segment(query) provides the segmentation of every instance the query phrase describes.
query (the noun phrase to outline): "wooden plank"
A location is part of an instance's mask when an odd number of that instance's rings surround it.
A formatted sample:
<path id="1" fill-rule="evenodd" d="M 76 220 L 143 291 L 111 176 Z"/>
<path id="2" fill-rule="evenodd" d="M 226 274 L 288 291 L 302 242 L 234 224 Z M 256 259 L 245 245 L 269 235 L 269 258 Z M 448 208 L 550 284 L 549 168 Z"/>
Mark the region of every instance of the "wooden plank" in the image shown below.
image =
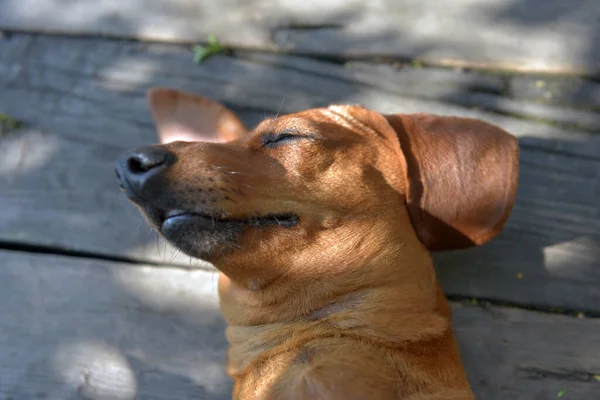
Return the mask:
<path id="1" fill-rule="evenodd" d="M 38 398 L 53 399 L 108 399 L 115 400 L 150 399 L 227 399 L 231 384 L 224 372 L 226 345 L 223 322 L 219 312 L 216 296 L 216 275 L 211 272 L 153 268 L 140 265 L 114 264 L 86 259 L 65 258 L 14 252 L 0 252 L 0 398 L 17 400 Z"/>
<path id="2" fill-rule="evenodd" d="M 521 138 L 521 162 L 520 183 L 516 204 L 505 230 L 493 241 L 481 247 L 464 251 L 434 254 L 439 276 L 447 293 L 483 298 L 500 299 L 526 304 L 592 312 L 598 315 L 600 294 L 600 188 L 600 151 L 594 157 L 585 151 L 577 153 L 552 149 L 560 149 L 561 141 L 533 138 Z M 587 144 L 579 143 L 582 150 Z"/>
<path id="3" fill-rule="evenodd" d="M 565 130 L 495 113 L 454 104 L 449 94 L 470 94 L 463 89 L 473 86 L 479 93 L 500 88 L 501 82 L 471 75 L 467 77 L 436 72 L 427 75 L 424 70 L 405 74 L 381 68 L 366 72 L 305 58 L 289 57 L 254 56 L 250 59 L 215 57 L 199 67 L 191 63 L 191 52 L 181 47 L 122 42 L 23 36 L 19 35 L 2 43 L 0 48 L 6 61 L 0 80 L 6 87 L 4 98 L 11 94 L 18 101 L 5 103 L 4 107 L 35 121 L 41 120 L 40 114 L 14 104 L 25 96 L 36 97 L 37 102 L 46 100 L 53 103 L 51 112 L 57 117 L 67 113 L 71 117 L 84 114 L 91 119 L 90 128 L 98 123 L 93 119 L 108 112 L 122 119 L 128 115 L 131 133 L 127 136 L 140 141 L 138 130 L 148 130 L 148 115 L 142 93 L 151 84 L 167 84 L 210 95 L 238 107 L 273 112 L 288 112 L 338 102 L 359 102 L 384 112 L 419 112 L 432 110 L 438 113 L 481 118 L 497 124 L 518 135 L 526 134 L 563 138 Z M 571 129 L 570 138 L 586 139 L 594 136 Z M 75 84 L 76 92 L 69 96 L 68 89 Z M 51 101 L 60 96 L 63 100 L 55 104 Z M 64 129 L 65 122 L 59 119 L 59 127 Z M 44 118 L 46 125 L 56 119 Z M 497 102 L 507 100 L 497 95 Z M 432 90 L 435 94 L 423 100 Z M 555 109 L 549 108 L 545 112 L 550 113 Z M 476 96 L 473 105 L 481 98 Z M 447 86 L 436 90 L 436 86 Z"/>
<path id="4" fill-rule="evenodd" d="M 475 117 L 495 123 L 522 138 L 522 174 L 517 206 L 505 232 L 496 241 L 480 249 L 436 256 L 444 285 L 449 294 L 473 296 L 538 305 L 596 311 L 600 310 L 599 276 L 600 216 L 599 192 L 600 160 L 600 137 L 588 132 L 569 130 L 435 100 L 401 94 L 404 78 L 389 74 L 378 81 L 370 74 L 332 64 L 297 58 L 260 59 L 215 57 L 199 67 L 191 63 L 189 51 L 180 47 L 111 41 L 17 36 L 0 44 L 0 86 L 0 110 L 26 121 L 29 126 L 0 139 L 0 240 L 128 257 L 155 262 L 174 262 L 188 265 L 189 258 L 174 258 L 170 247 L 156 241 L 137 212 L 118 191 L 113 172 L 114 158 L 127 148 L 157 141 L 143 95 L 150 85 L 168 85 L 200 93 L 229 103 L 250 126 L 267 113 L 288 112 L 333 103 L 360 103 L 384 112 L 428 112 Z M 436 73 L 429 86 L 455 82 L 459 94 L 467 87 L 493 88 L 499 82 L 484 77 L 464 79 Z"/>
<path id="5" fill-rule="evenodd" d="M 124 2 L 104 0 L 91 3 L 84 0 L 66 2 L 59 0 L 3 0 L 0 4 L 0 28 L 10 30 L 127 37 L 163 41 L 192 43 L 205 41 L 209 34 L 216 34 L 221 41 L 228 46 L 347 58 L 380 57 L 415 59 L 439 64 L 527 71 L 582 73 L 598 73 L 600 50 L 596 44 L 600 34 L 597 26 L 600 10 L 594 0 L 530 0 L 517 2 L 509 0 L 475 0 L 449 3 L 440 8 L 436 0 L 416 0 L 365 2 L 356 0 L 334 1 L 307 0 L 302 2 L 287 0 L 246 2 L 242 0 L 229 1 L 218 6 L 209 0 L 179 0 L 175 2 L 154 2 L 150 4 L 141 0 Z"/>
<path id="6" fill-rule="evenodd" d="M 293 57 L 282 57 L 265 53 L 238 52 L 237 55 L 254 61 L 329 77 L 338 80 L 343 79 L 400 95 L 456 104 L 466 107 L 492 111 L 508 115 L 525 118 L 549 124 L 600 132 L 600 85 L 592 81 L 580 78 L 540 78 L 517 76 L 506 76 L 486 74 L 474 71 L 453 70 L 445 68 L 417 68 L 401 64 L 382 64 L 363 62 L 345 63 L 345 70 L 333 65 L 328 68 L 322 63 L 307 58 Z"/>
<path id="7" fill-rule="evenodd" d="M 594 110 L 596 111 L 600 110 L 600 83 L 579 77 L 556 77 L 540 76 L 536 77 L 528 76 L 513 76 L 508 79 L 507 95 L 521 100 L 534 101 L 537 103 L 576 107 L 580 109 Z"/>
<path id="8" fill-rule="evenodd" d="M 455 331 L 468 377 L 477 399 L 521 399 L 525 400 L 538 399 L 555 399 L 562 390 L 567 395 L 563 398 L 596 400 L 600 395 L 600 383 L 597 379 L 600 368 L 600 354 L 595 331 L 600 320 L 596 319 L 583 320 L 572 317 L 545 314 L 510 308 L 494 307 L 472 307 L 454 304 L 453 309 Z"/>
<path id="9" fill-rule="evenodd" d="M 218 310 L 215 273 L 102 262 L 92 260 L 0 251 L 0 398 L 13 400 L 35 398 L 62 399 L 203 399 L 230 399 L 230 381 L 224 372 L 226 345 L 223 322 Z M 600 320 L 551 315 L 499 307 L 477 307 L 453 304 L 455 328 L 469 378 L 478 399 L 552 399 L 564 387 L 570 398 L 595 400 L 600 393 L 600 384 L 593 376 L 600 373 Z"/>

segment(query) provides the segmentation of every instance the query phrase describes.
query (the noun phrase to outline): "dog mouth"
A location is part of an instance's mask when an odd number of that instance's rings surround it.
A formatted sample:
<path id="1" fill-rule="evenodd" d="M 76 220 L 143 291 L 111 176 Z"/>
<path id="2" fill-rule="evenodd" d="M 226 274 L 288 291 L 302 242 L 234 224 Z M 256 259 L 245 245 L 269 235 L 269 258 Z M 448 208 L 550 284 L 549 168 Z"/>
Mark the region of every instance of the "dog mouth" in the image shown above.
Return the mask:
<path id="1" fill-rule="evenodd" d="M 263 216 L 255 216 L 247 218 L 231 218 L 221 217 L 205 213 L 193 212 L 178 210 L 170 210 L 160 213 L 159 219 L 160 221 L 159 225 L 162 233 L 169 230 L 172 226 L 188 222 L 193 224 L 195 228 L 205 231 L 216 231 L 233 226 L 246 226 L 256 228 L 275 226 L 273 227 L 291 228 L 295 226 L 299 223 L 299 217 L 292 213 L 270 214 Z"/>
<path id="2" fill-rule="evenodd" d="M 291 229 L 300 223 L 300 219 L 297 215 L 290 213 L 274 214 L 245 218 L 229 218 L 202 213 L 178 210 L 171 210 L 164 212 L 156 212 L 153 216 L 160 232 L 168 241 L 185 254 L 210 261 L 217 253 L 241 247 L 242 233 L 248 229 L 256 230 L 267 229 Z"/>

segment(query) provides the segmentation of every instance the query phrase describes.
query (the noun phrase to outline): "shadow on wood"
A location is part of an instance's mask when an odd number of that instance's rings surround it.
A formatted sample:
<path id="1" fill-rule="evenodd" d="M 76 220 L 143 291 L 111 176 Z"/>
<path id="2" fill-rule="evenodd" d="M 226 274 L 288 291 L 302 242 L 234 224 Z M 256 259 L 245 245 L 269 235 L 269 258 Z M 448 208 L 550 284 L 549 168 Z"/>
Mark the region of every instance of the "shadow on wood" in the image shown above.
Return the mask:
<path id="1" fill-rule="evenodd" d="M 302 2 L 257 0 L 249 1 L 232 0 L 216 3 L 209 0 L 180 0 L 173 2 L 139 0 L 126 2 L 75 0 L 38 0 L 26 2 L 18 0 L 0 0 L 0 29 L 75 34 L 93 36 L 138 38 L 179 43 L 196 43 L 206 41 L 209 34 L 215 34 L 225 45 L 233 47 L 315 55 L 340 59 L 374 57 L 410 60 L 414 59 L 446 65 L 548 72 L 597 74 L 600 57 L 598 21 L 600 10 L 594 0 L 480 0 L 465 2 L 447 2 L 442 8 L 436 0 L 414 0 L 369 2 L 357 0 L 335 1 L 307 0 Z"/>

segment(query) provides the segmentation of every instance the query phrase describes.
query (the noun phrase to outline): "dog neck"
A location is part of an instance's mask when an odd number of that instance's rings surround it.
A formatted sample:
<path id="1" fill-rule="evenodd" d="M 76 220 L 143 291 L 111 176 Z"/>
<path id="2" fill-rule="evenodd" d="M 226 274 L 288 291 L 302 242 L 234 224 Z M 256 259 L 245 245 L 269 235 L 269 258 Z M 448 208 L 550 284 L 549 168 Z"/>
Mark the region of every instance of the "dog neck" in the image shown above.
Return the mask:
<path id="1" fill-rule="evenodd" d="M 229 359 L 229 373 L 236 375 L 251 363 L 279 352 L 285 352 L 292 343 L 296 347 L 317 337 L 344 336 L 388 347 L 397 347 L 450 334 L 450 310 L 436 279 L 431 259 L 427 251 L 409 229 L 400 230 L 395 226 L 390 226 L 389 220 L 382 219 L 366 230 L 364 221 L 357 241 L 339 239 L 343 232 L 332 232 L 344 246 L 318 246 L 332 238 L 317 241 L 317 247 L 311 248 L 301 268 L 291 268 L 266 287 L 254 289 L 238 283 L 222 273 L 219 280 L 220 307 L 228 324 L 227 335 L 230 344 Z M 352 229 L 352 223 L 344 223 L 344 230 Z"/>
<path id="2" fill-rule="evenodd" d="M 226 333 L 229 344 L 228 361 L 228 373 L 233 376 L 239 376 L 250 364 L 297 349 L 314 340 L 330 337 L 343 337 L 401 351 L 409 349 L 418 342 L 445 341 L 452 336 L 450 310 L 442 291 L 438 286 L 434 299 L 425 299 L 422 303 L 415 299 L 403 304 L 394 287 L 379 291 L 355 292 L 341 298 L 336 302 L 312 312 L 303 319 L 286 322 L 274 322 L 257 325 L 228 325 Z"/>
<path id="3" fill-rule="evenodd" d="M 312 341 L 329 337 L 341 337 L 401 351 L 417 343 L 445 340 L 451 335 L 451 325 L 450 310 L 441 289 L 432 274 L 421 274 L 421 279 L 402 282 L 394 279 L 365 286 L 350 293 L 325 296 L 320 292 L 309 302 L 302 301 L 316 291 L 310 285 L 291 296 L 289 301 L 278 303 L 260 301 L 260 296 L 237 288 L 225 275 L 221 275 L 219 283 L 221 290 L 221 307 L 228 322 L 226 333 L 229 344 L 228 359 L 228 373 L 232 376 L 240 376 L 250 365 L 300 348 Z M 428 263 L 419 267 L 429 271 Z M 232 296 L 235 307 L 231 306 Z"/>
<path id="4" fill-rule="evenodd" d="M 230 266 L 216 265 L 222 272 L 219 282 L 220 306 L 226 321 L 233 326 L 253 326 L 276 323 L 293 323 L 329 319 L 344 316 L 375 314 L 380 311 L 395 315 L 422 314 L 434 312 L 437 306 L 438 287 L 430 256 L 411 230 L 407 216 L 405 220 L 377 219 L 366 229 L 364 220 L 355 222 L 361 229 L 355 229 L 353 221 L 346 221 L 339 230 L 327 230 L 308 248 L 296 254 L 273 254 L 270 261 L 262 260 L 257 264 L 235 266 L 235 270 L 250 271 L 284 271 L 267 285 L 254 287 L 246 281 L 241 282 L 231 278 Z M 293 266 L 278 265 L 283 260 Z M 408 229 L 398 229 L 398 224 Z"/>

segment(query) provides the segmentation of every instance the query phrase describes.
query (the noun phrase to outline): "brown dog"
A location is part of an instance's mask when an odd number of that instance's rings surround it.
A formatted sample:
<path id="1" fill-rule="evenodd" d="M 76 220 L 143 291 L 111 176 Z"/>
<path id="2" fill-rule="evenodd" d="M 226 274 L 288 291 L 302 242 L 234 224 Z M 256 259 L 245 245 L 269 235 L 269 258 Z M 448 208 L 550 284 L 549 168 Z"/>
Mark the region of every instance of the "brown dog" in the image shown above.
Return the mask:
<path id="1" fill-rule="evenodd" d="M 250 133 L 230 111 L 216 102 L 168 89 L 152 89 L 148 97 L 160 135 L 168 139 L 219 138 L 226 143 L 178 142 L 137 149 L 121 156 L 116 168 L 124 190 L 156 229 L 184 253 L 210 261 L 221 271 L 219 283 L 220 306 L 228 325 L 226 333 L 230 343 L 228 371 L 235 381 L 233 398 L 254 400 L 271 399 L 473 399 L 453 335 L 450 308 L 436 279 L 428 250 L 449 250 L 479 245 L 493 238 L 504 226 L 515 199 L 518 173 L 518 144 L 515 138 L 499 128 L 478 120 L 430 115 L 383 115 L 359 106 L 333 106 L 265 120 Z"/>

